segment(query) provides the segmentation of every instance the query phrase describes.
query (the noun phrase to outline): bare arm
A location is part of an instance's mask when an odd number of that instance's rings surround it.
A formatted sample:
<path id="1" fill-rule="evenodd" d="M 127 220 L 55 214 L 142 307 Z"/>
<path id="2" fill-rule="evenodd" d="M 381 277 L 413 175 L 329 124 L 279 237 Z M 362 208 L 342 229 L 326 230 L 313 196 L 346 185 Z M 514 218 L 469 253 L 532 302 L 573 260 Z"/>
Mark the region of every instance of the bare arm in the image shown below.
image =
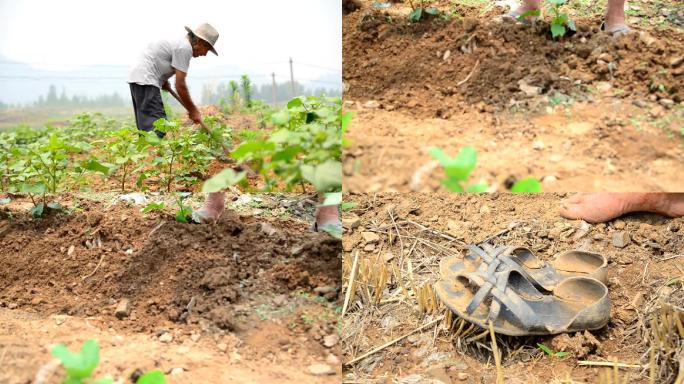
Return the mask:
<path id="1" fill-rule="evenodd" d="M 199 111 L 192 100 L 186 83 L 186 73 L 178 70 L 176 70 L 175 73 L 176 79 L 175 83 L 179 98 L 181 103 L 185 108 L 188 112 L 190 119 L 197 123 L 201 122 L 201 117 Z"/>

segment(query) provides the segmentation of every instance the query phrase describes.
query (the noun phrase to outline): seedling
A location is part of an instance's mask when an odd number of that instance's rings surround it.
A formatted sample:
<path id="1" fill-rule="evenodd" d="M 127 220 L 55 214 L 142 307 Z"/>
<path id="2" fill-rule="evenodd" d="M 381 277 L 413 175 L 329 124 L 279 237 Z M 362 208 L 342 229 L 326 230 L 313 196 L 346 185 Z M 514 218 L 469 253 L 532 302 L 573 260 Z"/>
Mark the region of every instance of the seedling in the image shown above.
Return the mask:
<path id="1" fill-rule="evenodd" d="M 541 192 L 541 184 L 535 177 L 529 177 L 516 181 L 511 188 L 511 192 L 518 193 L 537 193 Z"/>
<path id="2" fill-rule="evenodd" d="M 485 192 L 487 189 L 487 185 L 483 183 L 474 184 L 466 187 L 465 185 L 471 173 L 475 168 L 477 160 L 477 154 L 474 147 L 470 146 L 461 149 L 455 158 L 451 158 L 440 149 L 436 147 L 430 148 L 429 155 L 438 160 L 444 169 L 445 177 L 442 181 L 442 185 L 452 192 Z"/>
<path id="3" fill-rule="evenodd" d="M 69 351 L 65 344 L 59 344 L 54 347 L 51 352 L 54 357 L 60 360 L 66 372 L 67 376 L 62 384 L 80 384 L 84 383 L 105 384 L 113 384 L 113 379 L 100 379 L 96 380 L 92 379 L 92 374 L 99 362 L 99 346 L 95 340 L 87 340 L 82 346 L 80 352 L 76 353 Z"/>
<path id="4" fill-rule="evenodd" d="M 538 343 L 537 346 L 544 352 L 551 357 L 560 358 L 564 357 L 570 354 L 570 352 L 562 351 L 555 352 L 543 343 Z"/>
<path id="5" fill-rule="evenodd" d="M 412 10 L 408 17 L 411 22 L 419 22 L 424 15 L 435 16 L 439 14 L 439 10 L 434 7 L 426 7 L 426 3 L 429 3 L 429 1 L 423 0 L 420 1 L 420 5 L 416 7 L 413 3 L 413 1 L 409 0 L 410 5 Z"/>
<path id="6" fill-rule="evenodd" d="M 551 32 L 554 39 L 559 37 L 563 37 L 567 32 L 568 28 L 569 29 L 576 32 L 576 26 L 574 21 L 570 19 L 568 14 L 560 11 L 560 7 L 565 4 L 568 0 L 549 0 L 550 8 L 553 14 L 553 17 L 551 21 Z"/>

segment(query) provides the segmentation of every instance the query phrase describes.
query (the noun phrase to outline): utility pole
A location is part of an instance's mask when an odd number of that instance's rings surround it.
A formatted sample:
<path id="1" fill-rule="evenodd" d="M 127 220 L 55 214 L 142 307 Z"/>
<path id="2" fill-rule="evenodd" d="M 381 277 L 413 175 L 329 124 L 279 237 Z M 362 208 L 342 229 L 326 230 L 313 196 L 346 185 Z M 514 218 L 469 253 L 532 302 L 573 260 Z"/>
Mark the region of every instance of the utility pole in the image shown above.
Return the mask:
<path id="1" fill-rule="evenodd" d="M 293 61 L 291 57 L 290 56 L 289 62 L 290 66 L 291 80 L 291 97 L 294 98 L 295 96 L 294 76 L 293 73 Z"/>
<path id="2" fill-rule="evenodd" d="M 277 107 L 277 94 L 275 77 L 275 73 L 272 73 L 272 93 L 273 107 Z"/>

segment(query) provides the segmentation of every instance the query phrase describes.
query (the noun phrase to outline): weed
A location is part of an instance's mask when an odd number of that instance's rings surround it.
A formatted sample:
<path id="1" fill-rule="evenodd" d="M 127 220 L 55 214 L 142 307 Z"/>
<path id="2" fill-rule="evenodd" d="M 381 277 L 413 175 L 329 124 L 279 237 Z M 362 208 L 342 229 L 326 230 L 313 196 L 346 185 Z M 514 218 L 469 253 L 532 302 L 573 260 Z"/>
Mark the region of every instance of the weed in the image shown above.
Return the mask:
<path id="1" fill-rule="evenodd" d="M 408 15 L 409 20 L 414 23 L 418 22 L 423 18 L 429 16 L 436 16 L 440 14 L 439 10 L 435 7 L 426 7 L 426 2 L 428 5 L 430 1 L 420 0 L 420 6 L 415 6 L 412 0 L 408 0 L 413 11 Z"/>
<path id="2" fill-rule="evenodd" d="M 99 346 L 95 340 L 87 340 L 82 346 L 80 352 L 75 353 L 70 351 L 64 344 L 59 344 L 54 347 L 51 352 L 54 357 L 60 360 L 66 372 L 67 376 L 63 383 L 68 384 L 94 383 L 97 384 L 109 384 L 113 383 L 113 379 L 104 379 L 92 380 L 92 374 L 99 363 Z"/>
<path id="3" fill-rule="evenodd" d="M 561 358 L 566 356 L 570 354 L 570 352 L 561 351 L 557 352 L 555 352 L 543 343 L 538 343 L 537 346 L 544 352 L 548 355 L 552 357 Z"/>
<path id="4" fill-rule="evenodd" d="M 442 181 L 442 185 L 452 192 L 485 192 L 487 188 L 486 184 L 481 183 L 464 186 L 476 165 L 477 159 L 477 153 L 473 146 L 469 146 L 461 149 L 455 158 L 450 158 L 440 149 L 436 147 L 430 148 L 429 155 L 438 160 L 444 169 L 445 177 Z"/>

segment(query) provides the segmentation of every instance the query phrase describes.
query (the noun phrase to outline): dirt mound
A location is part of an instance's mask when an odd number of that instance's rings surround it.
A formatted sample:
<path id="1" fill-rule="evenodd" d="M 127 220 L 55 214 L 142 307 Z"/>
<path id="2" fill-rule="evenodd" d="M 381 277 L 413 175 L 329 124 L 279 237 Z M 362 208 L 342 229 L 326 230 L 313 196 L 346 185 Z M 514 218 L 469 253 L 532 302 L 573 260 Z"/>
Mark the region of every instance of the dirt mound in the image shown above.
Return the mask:
<path id="1" fill-rule="evenodd" d="M 42 313 L 87 316 L 99 315 L 113 318 L 116 305 L 123 297 L 130 300 L 135 320 L 129 325 L 138 331 L 156 329 L 166 321 L 181 323 L 206 323 L 221 329 L 239 329 L 247 314 L 240 310 L 241 306 L 252 302 L 261 295 L 271 295 L 298 289 L 309 291 L 319 287 L 338 286 L 340 282 L 340 261 L 341 243 L 326 234 L 308 232 L 305 224 L 292 221 L 271 221 L 227 211 L 216 225 L 191 225 L 178 223 L 164 213 L 141 215 L 136 208 L 118 205 L 104 211 L 100 204 L 86 202 L 81 212 L 70 215 L 58 214 L 35 220 L 18 213 L 0 229 L 0 263 L 5 266 L 0 271 L 0 306 L 36 310 Z"/>
<path id="2" fill-rule="evenodd" d="M 667 99 L 679 102 L 684 100 L 684 35 L 673 30 L 654 31 L 649 33 L 634 33 L 615 39 L 591 26 L 601 24 L 598 20 L 577 19 L 578 32 L 560 41 L 551 40 L 548 24 L 540 22 L 532 28 L 514 23 L 492 21 L 497 14 L 490 12 L 477 18 L 469 17 L 457 18 L 447 21 L 437 19 L 411 24 L 391 18 L 388 14 L 373 10 L 359 10 L 343 17 L 343 41 L 344 79 L 348 91 L 344 94 L 351 99 L 373 99 L 379 101 L 381 107 L 389 110 L 406 109 L 419 114 L 437 117 L 449 117 L 466 104 L 484 103 L 483 109 L 499 110 L 519 103 L 538 94 L 552 96 L 557 93 L 572 95 L 601 86 L 601 82 L 608 82 L 624 95 L 652 96 L 657 99 Z M 467 15 L 474 13 L 466 8 L 458 13 Z"/>

